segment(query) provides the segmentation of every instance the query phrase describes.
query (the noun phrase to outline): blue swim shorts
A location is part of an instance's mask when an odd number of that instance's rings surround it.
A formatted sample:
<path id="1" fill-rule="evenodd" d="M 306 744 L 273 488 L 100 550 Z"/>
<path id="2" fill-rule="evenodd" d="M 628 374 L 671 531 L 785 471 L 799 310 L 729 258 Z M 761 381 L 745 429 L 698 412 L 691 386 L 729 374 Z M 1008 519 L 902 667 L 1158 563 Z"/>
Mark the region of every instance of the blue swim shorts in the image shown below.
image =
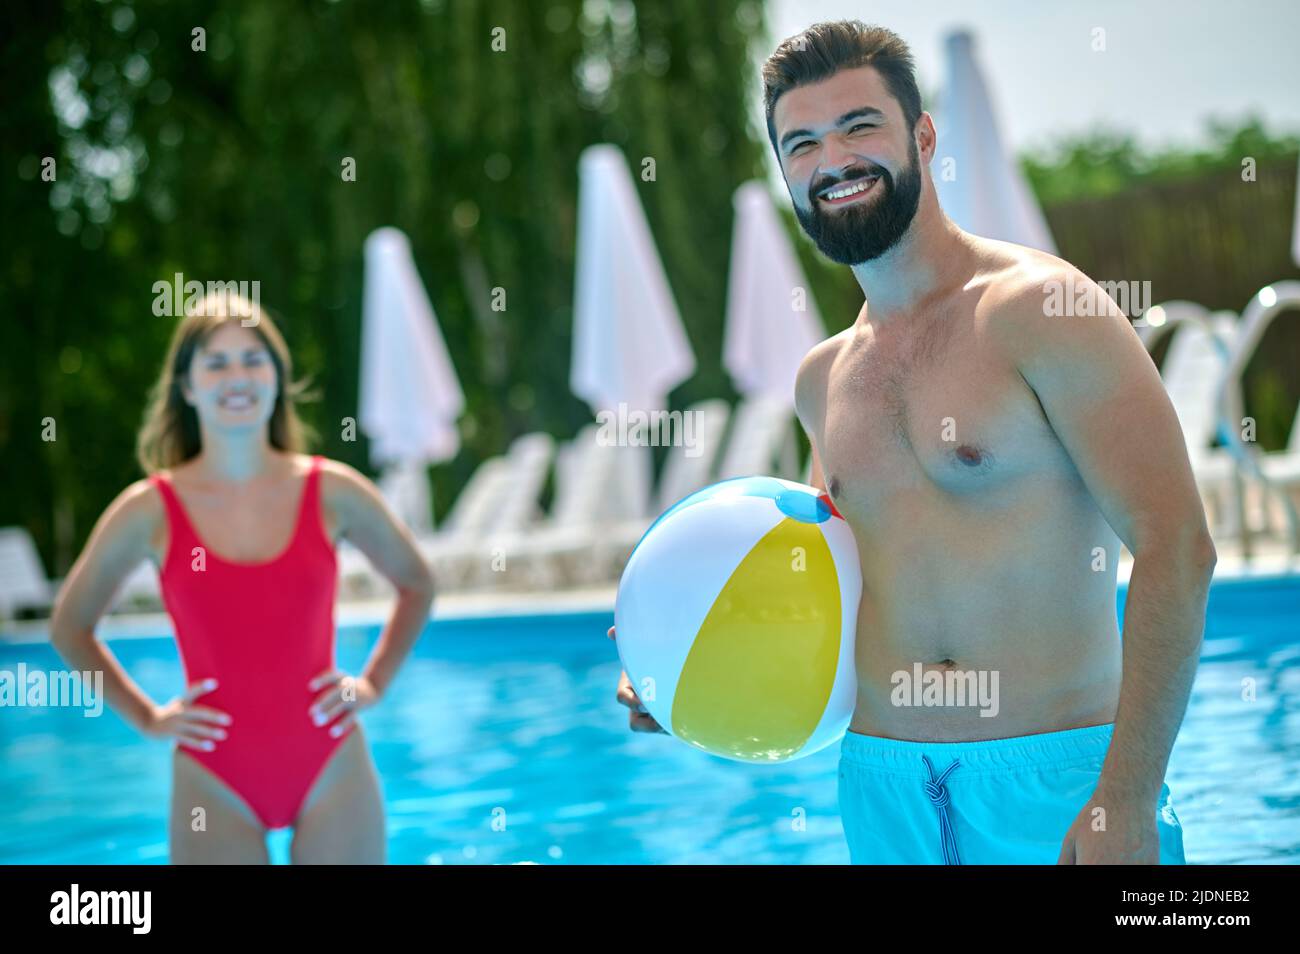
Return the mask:
<path id="1" fill-rule="evenodd" d="M 1096 786 L 1113 731 L 1113 723 L 1034 735 L 985 741 L 938 743 L 895 740 L 847 732 L 842 743 L 838 787 L 843 825 L 853 864 L 1056 864 L 1066 834 Z M 1161 864 L 1185 864 L 1181 827 L 1170 802 L 1168 785 L 1162 785 L 1156 808 Z"/>

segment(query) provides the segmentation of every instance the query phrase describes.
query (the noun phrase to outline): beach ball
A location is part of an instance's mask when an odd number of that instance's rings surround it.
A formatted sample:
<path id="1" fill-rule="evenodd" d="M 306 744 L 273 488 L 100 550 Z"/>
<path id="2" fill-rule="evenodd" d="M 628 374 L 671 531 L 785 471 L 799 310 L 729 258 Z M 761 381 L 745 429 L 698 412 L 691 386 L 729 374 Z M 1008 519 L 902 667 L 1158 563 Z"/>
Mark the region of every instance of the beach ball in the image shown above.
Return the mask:
<path id="1" fill-rule="evenodd" d="M 623 666 L 649 714 L 673 736 L 709 753 L 745 762 L 779 762 L 810 755 L 843 737 L 855 704 L 854 636 L 862 581 L 853 533 L 826 494 L 801 483 L 757 475 L 720 482 L 684 498 L 659 516 L 638 542 L 620 579 L 615 608 L 616 643 Z"/>

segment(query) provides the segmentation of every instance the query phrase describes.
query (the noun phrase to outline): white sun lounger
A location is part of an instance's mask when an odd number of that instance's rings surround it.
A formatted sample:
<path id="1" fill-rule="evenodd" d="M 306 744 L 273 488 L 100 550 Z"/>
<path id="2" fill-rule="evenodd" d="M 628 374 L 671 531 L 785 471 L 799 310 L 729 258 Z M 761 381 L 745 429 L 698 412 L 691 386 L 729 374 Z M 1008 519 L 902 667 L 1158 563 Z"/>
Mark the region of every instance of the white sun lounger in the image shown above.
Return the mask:
<path id="1" fill-rule="evenodd" d="M 472 553 L 475 546 L 482 538 L 510 484 L 511 465 L 507 456 L 500 455 L 483 461 L 474 472 L 457 497 L 440 530 L 417 541 L 420 551 L 432 569 L 436 584 L 440 589 L 455 586 L 467 553 Z"/>
<path id="2" fill-rule="evenodd" d="M 1226 372 L 1221 394 L 1223 417 L 1230 427 L 1238 424 L 1246 417 L 1242 378 L 1251 358 L 1261 343 L 1268 327 L 1280 314 L 1300 309 L 1300 281 L 1282 281 L 1261 289 L 1243 311 L 1241 325 Z M 1292 555 L 1300 553 L 1300 417 L 1299 410 L 1285 450 L 1268 454 L 1258 453 L 1257 445 L 1240 440 L 1240 433 L 1234 430 L 1228 434 L 1238 457 L 1243 461 L 1245 475 L 1254 478 L 1266 497 L 1274 493 L 1288 524 L 1286 529 Z M 1240 526 L 1242 552 L 1248 559 L 1251 554 L 1251 525 L 1242 515 Z M 1267 530 L 1268 507 L 1261 507 Z"/>
<path id="3" fill-rule="evenodd" d="M 653 512 L 623 521 L 602 533 L 591 552 L 591 576 L 601 579 L 613 579 L 620 573 L 635 545 L 657 516 L 686 495 L 713 482 L 742 476 L 771 475 L 797 479 L 799 475 L 793 426 L 794 416 L 790 402 L 772 397 L 755 397 L 741 401 L 733 414 L 725 412 L 725 402 L 703 402 L 691 408 L 701 413 L 700 435 L 705 451 L 702 457 L 716 462 L 716 466 L 705 466 L 699 458 L 689 461 L 670 457 L 660 484 Z"/>
<path id="4" fill-rule="evenodd" d="M 438 561 L 446 581 L 456 584 L 479 584 L 493 579 L 500 571 L 502 560 L 496 541 L 503 537 L 522 533 L 541 519 L 540 499 L 555 456 L 555 440 L 547 433 L 535 432 L 516 438 L 505 458 L 507 468 L 491 490 L 489 513 L 472 532 L 462 533 L 456 542 L 443 548 Z"/>
<path id="5" fill-rule="evenodd" d="M 753 474 L 797 475 L 793 429 L 793 411 L 788 402 L 765 397 L 742 401 L 734 415 L 727 414 L 724 402 L 705 401 L 688 409 L 699 414 L 697 441 L 703 452 L 697 457 L 686 458 L 683 448 L 672 448 L 655 497 L 653 512 L 627 513 L 615 520 L 586 514 L 584 522 L 562 521 L 542 537 L 528 541 L 519 551 L 533 585 L 550 584 L 562 579 L 583 584 L 616 579 L 630 553 L 653 519 L 682 497 L 716 480 Z M 733 424 L 717 471 L 711 464 L 719 455 L 729 415 Z M 624 462 L 632 460 L 630 452 L 641 448 L 619 448 Z"/>
<path id="6" fill-rule="evenodd" d="M 620 572 L 635 546 L 656 517 L 681 499 L 711 483 L 726 427 L 731 412 L 726 400 L 714 399 L 697 403 L 683 412 L 693 415 L 693 447 L 673 445 L 668 451 L 655 492 L 651 512 L 622 520 L 597 536 L 594 544 L 595 558 L 601 565 L 596 569 L 603 576 L 612 576 L 611 571 Z"/>
<path id="7" fill-rule="evenodd" d="M 1240 392 L 1240 375 L 1258 347 L 1269 324 L 1281 313 L 1291 310 L 1300 311 L 1300 282 L 1282 282 L 1268 288 L 1267 299 L 1273 303 L 1266 306 L 1261 302 L 1261 292 L 1252 302 L 1244 316 L 1240 347 L 1234 356 L 1231 368 L 1234 390 Z M 1300 485 L 1300 408 L 1296 410 L 1286 448 L 1281 451 L 1261 454 L 1259 460 L 1262 471 L 1270 481 L 1283 487 L 1294 488 Z"/>
<path id="8" fill-rule="evenodd" d="M 767 396 L 757 396 L 742 400 L 732 416 L 731 431 L 715 477 L 718 481 L 745 476 L 764 475 L 796 480 L 800 477 L 793 426 L 795 419 L 791 401 Z"/>
<path id="9" fill-rule="evenodd" d="M 1197 303 L 1186 301 L 1170 301 L 1149 310 L 1146 317 L 1160 315 L 1162 324 L 1141 326 L 1139 333 L 1149 351 L 1168 334 L 1173 336 L 1161 372 L 1162 381 L 1179 420 L 1197 485 L 1212 514 L 1214 529 L 1220 533 L 1234 532 L 1237 510 L 1235 499 L 1235 461 L 1224 448 L 1213 446 L 1218 431 L 1221 389 L 1237 334 L 1237 323 L 1233 312 L 1212 312 Z"/>
<path id="10" fill-rule="evenodd" d="M 475 538 L 475 533 L 490 519 L 492 501 L 504 488 L 504 479 L 508 466 L 505 456 L 498 456 L 482 461 L 459 493 L 441 528 L 432 533 L 417 535 L 416 545 L 435 577 L 435 582 L 440 590 L 454 581 L 455 568 L 451 561 L 461 547 L 469 546 Z M 336 547 L 340 592 L 344 598 L 373 597 L 385 591 L 386 586 L 362 551 L 345 539 Z M 452 579 L 444 579 L 444 572 Z"/>
<path id="11" fill-rule="evenodd" d="M 52 604 L 53 588 L 46 576 L 35 545 L 28 531 L 22 527 L 0 528 L 0 617 L 11 618 L 18 610 L 27 609 L 48 610 Z"/>
<path id="12" fill-rule="evenodd" d="M 555 491 L 549 517 L 532 527 L 487 532 L 484 538 L 487 551 L 492 554 L 491 575 L 478 574 L 478 581 L 499 585 L 522 583 L 532 587 L 550 587 L 565 579 L 592 580 L 591 551 L 600 526 L 627 514 L 619 512 L 626 506 L 627 494 L 612 492 L 628 467 L 641 464 L 632 457 L 648 448 L 605 445 L 599 440 L 599 426 L 590 423 L 558 451 L 555 470 Z"/>
<path id="13" fill-rule="evenodd" d="M 114 597 L 112 607 L 114 611 L 125 609 L 139 609 L 158 610 L 163 606 L 158 569 L 152 560 L 147 559 L 140 562 L 122 583 Z"/>
<path id="14" fill-rule="evenodd" d="M 539 501 L 555 451 L 554 438 L 540 431 L 517 437 L 506 455 L 484 463 L 463 491 L 447 520 L 444 532 L 422 542 L 422 550 L 433 568 L 435 577 L 443 587 L 453 587 L 480 580 L 500 563 L 491 542 L 500 535 L 521 532 L 540 517 Z"/>

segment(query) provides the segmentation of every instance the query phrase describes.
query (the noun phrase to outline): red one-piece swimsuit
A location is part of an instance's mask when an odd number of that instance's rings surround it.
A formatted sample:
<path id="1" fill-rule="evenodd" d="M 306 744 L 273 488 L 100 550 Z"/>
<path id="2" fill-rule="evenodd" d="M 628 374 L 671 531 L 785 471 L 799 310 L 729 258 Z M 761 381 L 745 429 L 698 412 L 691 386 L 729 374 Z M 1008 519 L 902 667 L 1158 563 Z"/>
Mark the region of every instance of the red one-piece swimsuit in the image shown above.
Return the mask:
<path id="1" fill-rule="evenodd" d="M 333 752 L 351 731 L 336 739 L 310 719 L 309 708 L 322 690 L 309 689 L 311 679 L 334 667 L 334 607 L 337 573 L 336 557 L 320 514 L 320 457 L 314 457 L 304 483 L 292 538 L 284 552 L 266 562 L 242 563 L 222 558 L 203 544 L 168 478 L 158 473 L 149 478 L 164 500 L 170 531 L 169 545 L 159 576 L 164 604 L 173 622 L 187 685 L 213 678 L 218 687 L 195 702 L 226 712 L 233 720 L 211 752 L 186 747 L 183 752 L 215 774 L 243 800 L 268 830 L 293 825 L 313 784 Z"/>

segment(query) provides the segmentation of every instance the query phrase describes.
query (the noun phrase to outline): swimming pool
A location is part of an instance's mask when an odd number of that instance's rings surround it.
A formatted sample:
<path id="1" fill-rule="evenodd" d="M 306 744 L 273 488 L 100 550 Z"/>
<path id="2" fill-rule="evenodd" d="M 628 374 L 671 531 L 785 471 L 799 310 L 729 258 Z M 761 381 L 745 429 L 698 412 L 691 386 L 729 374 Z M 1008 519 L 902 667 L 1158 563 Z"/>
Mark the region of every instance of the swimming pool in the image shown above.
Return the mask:
<path id="1" fill-rule="evenodd" d="M 440 622 L 426 630 L 386 701 L 362 717 L 383 782 L 387 806 L 390 861 L 397 863 L 848 863 L 836 802 L 837 746 L 786 765 L 756 767 L 706 756 L 662 736 L 632 734 L 613 696 L 619 668 L 614 646 L 604 637 L 613 613 Z M 1214 583 L 1203 660 L 1167 778 L 1183 826 L 1187 859 L 1194 863 L 1300 863 L 1300 578 L 1264 577 Z M 165 863 L 169 760 L 167 744 L 142 739 L 110 712 L 92 719 L 71 708 L 0 708 L 0 863 Z M 179 660 L 169 637 L 112 640 L 112 648 L 135 679 L 158 700 L 169 698 L 181 687 Z M 0 669 L 60 667 L 53 651 L 43 643 L 0 646 Z M 351 672 L 360 669 L 379 628 L 348 626 L 339 631 L 339 662 Z M 276 833 L 271 842 L 273 859 L 287 860 L 288 833 Z"/>

